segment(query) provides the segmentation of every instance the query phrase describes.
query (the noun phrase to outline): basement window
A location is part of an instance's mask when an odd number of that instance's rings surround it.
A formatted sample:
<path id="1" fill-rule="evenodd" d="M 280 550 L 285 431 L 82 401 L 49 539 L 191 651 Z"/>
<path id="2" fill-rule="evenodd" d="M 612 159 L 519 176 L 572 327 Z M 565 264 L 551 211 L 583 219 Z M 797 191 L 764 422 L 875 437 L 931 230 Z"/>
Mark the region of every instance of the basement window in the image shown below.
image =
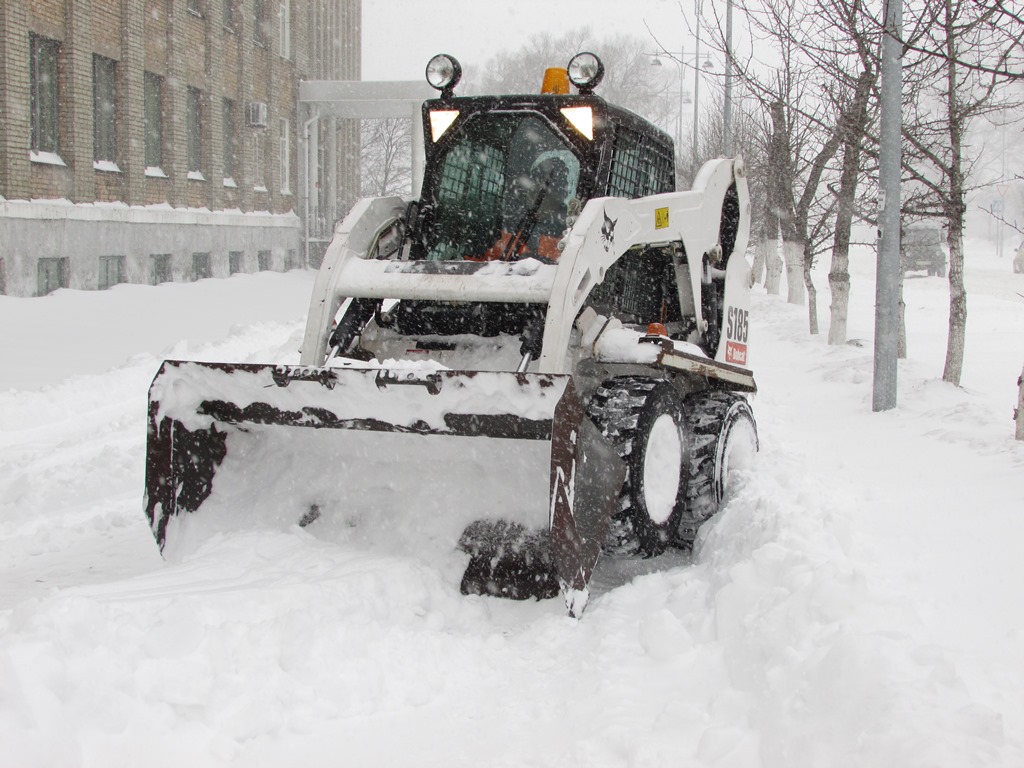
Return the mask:
<path id="1" fill-rule="evenodd" d="M 151 284 L 156 285 L 167 282 L 171 282 L 172 278 L 171 269 L 171 254 L 154 254 L 150 256 L 151 262 L 151 276 L 150 280 Z"/>
<path id="2" fill-rule="evenodd" d="M 193 268 L 192 272 L 193 280 L 207 279 L 212 277 L 212 272 L 209 252 L 196 252 L 192 254 L 193 262 Z"/>
<path id="3" fill-rule="evenodd" d="M 124 282 L 124 277 L 125 257 L 120 255 L 99 256 L 98 290 L 106 290 L 117 284 Z"/>
<path id="4" fill-rule="evenodd" d="M 67 257 L 47 257 L 38 259 L 37 266 L 37 296 L 43 296 L 49 294 L 61 288 L 66 288 L 68 284 Z"/>

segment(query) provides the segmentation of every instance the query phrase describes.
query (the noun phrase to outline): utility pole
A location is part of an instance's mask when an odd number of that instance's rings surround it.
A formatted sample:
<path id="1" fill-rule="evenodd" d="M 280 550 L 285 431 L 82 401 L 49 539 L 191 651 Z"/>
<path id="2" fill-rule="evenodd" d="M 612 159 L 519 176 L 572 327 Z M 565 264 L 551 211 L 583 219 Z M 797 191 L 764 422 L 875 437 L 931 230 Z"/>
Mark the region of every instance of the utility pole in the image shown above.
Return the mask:
<path id="1" fill-rule="evenodd" d="M 733 0 L 727 0 L 726 7 L 725 71 L 723 111 L 723 156 L 730 157 L 733 153 L 733 146 L 731 121 L 732 117 L 732 28 Z"/>
<path id="2" fill-rule="evenodd" d="M 901 69 L 902 41 L 902 0 L 885 0 L 885 25 L 882 42 L 880 114 L 879 196 L 873 391 L 872 411 L 877 412 L 895 408 L 897 400 L 897 368 L 899 316 L 898 312 L 900 263 L 899 250 L 900 234 L 901 128 L 902 74 Z"/>
<path id="3" fill-rule="evenodd" d="M 699 59 L 700 55 L 700 37 L 702 20 L 701 15 L 701 0 L 696 0 L 695 5 L 696 22 L 695 27 L 695 33 L 694 84 L 693 147 L 693 158 L 694 174 L 699 170 L 699 153 L 698 149 L 699 127 L 699 99 L 700 77 Z"/>

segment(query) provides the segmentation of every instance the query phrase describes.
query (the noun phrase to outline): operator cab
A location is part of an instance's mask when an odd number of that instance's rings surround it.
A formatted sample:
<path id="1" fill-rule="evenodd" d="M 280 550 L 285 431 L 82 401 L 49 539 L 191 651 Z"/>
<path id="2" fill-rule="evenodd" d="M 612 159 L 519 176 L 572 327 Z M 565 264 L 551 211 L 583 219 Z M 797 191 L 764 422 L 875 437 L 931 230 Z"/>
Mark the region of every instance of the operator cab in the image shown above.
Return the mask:
<path id="1" fill-rule="evenodd" d="M 610 105 L 592 92 L 603 77 L 604 67 L 596 55 L 582 52 L 573 58 L 566 69 L 548 69 L 541 94 L 471 97 L 455 97 L 454 92 L 462 67 L 449 55 L 434 56 L 427 68 L 427 81 L 441 92 L 439 99 L 427 101 L 423 107 L 426 160 L 420 207 L 410 232 L 410 258 L 415 260 L 450 261 L 516 260 L 529 257 L 551 264 L 559 258 L 561 240 L 570 224 L 569 218 L 578 213 L 589 199 L 606 195 L 634 198 L 675 190 L 674 153 L 671 138 L 630 111 Z M 570 94 L 569 83 L 576 86 L 578 94 Z"/>

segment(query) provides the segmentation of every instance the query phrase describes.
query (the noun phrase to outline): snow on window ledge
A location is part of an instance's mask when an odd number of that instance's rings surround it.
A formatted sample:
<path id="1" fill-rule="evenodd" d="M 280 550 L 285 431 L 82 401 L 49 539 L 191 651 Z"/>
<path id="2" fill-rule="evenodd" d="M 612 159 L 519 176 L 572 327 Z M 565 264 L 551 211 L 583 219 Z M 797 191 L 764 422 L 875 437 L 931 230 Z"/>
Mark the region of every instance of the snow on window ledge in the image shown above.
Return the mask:
<path id="1" fill-rule="evenodd" d="M 162 168 L 158 166 L 147 166 L 145 169 L 145 176 L 152 178 L 169 178 Z"/>
<path id="2" fill-rule="evenodd" d="M 57 166 L 66 167 L 66 164 L 60 156 L 54 152 L 31 150 L 29 154 L 31 162 Z"/>
<path id="3" fill-rule="evenodd" d="M 253 191 L 263 193 L 267 193 L 268 189 L 264 186 L 262 185 L 258 185 L 253 187 Z"/>
<path id="4" fill-rule="evenodd" d="M 116 163 L 116 162 L 108 160 L 93 160 L 93 168 L 98 171 L 119 173 L 122 171 Z"/>
<path id="5" fill-rule="evenodd" d="M 200 181 L 206 181 L 205 176 L 200 171 L 196 170 L 192 170 L 187 173 L 187 179 L 191 180 Z"/>
<path id="6" fill-rule="evenodd" d="M 291 196 L 292 194 L 291 190 L 287 188 L 284 188 L 280 190 L 280 194 L 283 196 Z"/>
<path id="7" fill-rule="evenodd" d="M 223 182 L 223 187 L 228 188 L 237 189 L 237 184 L 232 177 L 224 177 Z"/>

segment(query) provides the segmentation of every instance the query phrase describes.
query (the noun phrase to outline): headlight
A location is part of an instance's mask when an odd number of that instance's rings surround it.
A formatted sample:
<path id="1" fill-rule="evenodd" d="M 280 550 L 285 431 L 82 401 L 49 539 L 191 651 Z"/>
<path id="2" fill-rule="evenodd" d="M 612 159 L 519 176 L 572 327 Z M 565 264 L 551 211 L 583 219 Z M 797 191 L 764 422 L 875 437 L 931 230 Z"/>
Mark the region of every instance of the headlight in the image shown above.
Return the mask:
<path id="1" fill-rule="evenodd" d="M 450 95 L 461 77 L 462 69 L 458 61 L 452 56 L 445 54 L 438 54 L 429 61 L 426 70 L 426 78 L 428 83 L 436 89 L 442 91 L 442 95 Z"/>
<path id="2" fill-rule="evenodd" d="M 602 79 L 604 74 L 604 67 L 602 62 L 595 54 L 588 52 L 583 52 L 574 56 L 569 62 L 568 69 L 569 79 L 577 88 L 581 94 L 590 94 Z"/>

